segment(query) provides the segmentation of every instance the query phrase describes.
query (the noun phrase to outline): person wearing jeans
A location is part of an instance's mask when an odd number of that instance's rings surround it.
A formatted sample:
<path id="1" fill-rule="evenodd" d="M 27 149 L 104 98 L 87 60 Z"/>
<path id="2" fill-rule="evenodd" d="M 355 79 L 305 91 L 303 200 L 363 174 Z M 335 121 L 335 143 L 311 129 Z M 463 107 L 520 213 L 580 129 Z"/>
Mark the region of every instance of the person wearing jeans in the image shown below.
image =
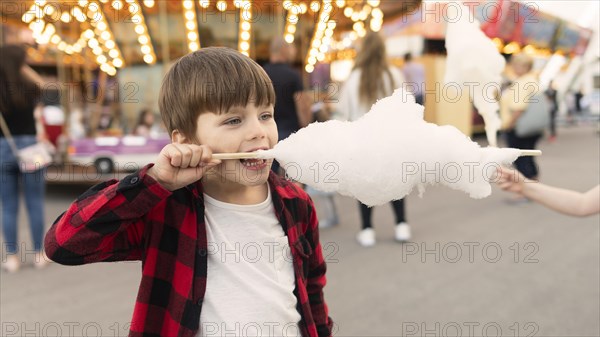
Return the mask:
<path id="1" fill-rule="evenodd" d="M 2 204 L 2 216 L 4 243 L 8 255 L 13 255 L 18 253 L 19 248 L 23 248 L 27 250 L 31 250 L 30 246 L 19 246 L 17 234 L 18 223 L 19 195 L 19 189 L 23 190 L 27 212 L 29 220 L 34 252 L 41 252 L 44 232 L 44 207 L 45 185 L 45 169 L 41 169 L 30 173 L 22 173 L 19 168 L 19 164 L 5 138 L 0 138 L 0 161 L 1 165 L 0 169 L 1 179 L 0 191 Z M 33 145 L 37 142 L 36 136 L 27 135 L 13 136 L 18 149 Z"/>
<path id="2" fill-rule="evenodd" d="M 34 264 L 37 268 L 44 266 L 47 262 L 42 251 L 42 243 L 44 231 L 45 170 L 41 169 L 31 173 L 23 173 L 19 167 L 19 162 L 13 152 L 10 142 L 11 137 L 18 149 L 33 145 L 44 137 L 42 133 L 38 134 L 34 112 L 41 96 L 40 87 L 42 80 L 25 62 L 26 56 L 25 50 L 19 46 L 13 45 L 6 45 L 0 48 L 0 111 L 2 118 L 3 126 L 0 130 L 0 192 L 2 211 L 3 248 L 8 254 L 2 258 L 2 268 L 9 272 L 16 272 L 20 266 L 19 249 L 36 252 Z M 21 190 L 24 194 L 34 247 L 20 244 L 18 237 L 18 215 L 20 195 Z M 23 258 L 29 254 L 20 254 Z"/>

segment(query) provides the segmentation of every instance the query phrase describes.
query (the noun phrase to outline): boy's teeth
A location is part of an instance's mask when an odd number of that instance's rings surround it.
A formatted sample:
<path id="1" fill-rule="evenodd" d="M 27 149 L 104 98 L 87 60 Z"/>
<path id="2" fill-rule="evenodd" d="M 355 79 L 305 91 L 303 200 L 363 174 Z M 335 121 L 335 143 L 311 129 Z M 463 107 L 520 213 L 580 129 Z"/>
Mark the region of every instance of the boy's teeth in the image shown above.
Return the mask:
<path id="1" fill-rule="evenodd" d="M 241 162 L 244 166 L 250 167 L 260 165 L 264 163 L 266 161 L 262 159 L 242 159 Z"/>

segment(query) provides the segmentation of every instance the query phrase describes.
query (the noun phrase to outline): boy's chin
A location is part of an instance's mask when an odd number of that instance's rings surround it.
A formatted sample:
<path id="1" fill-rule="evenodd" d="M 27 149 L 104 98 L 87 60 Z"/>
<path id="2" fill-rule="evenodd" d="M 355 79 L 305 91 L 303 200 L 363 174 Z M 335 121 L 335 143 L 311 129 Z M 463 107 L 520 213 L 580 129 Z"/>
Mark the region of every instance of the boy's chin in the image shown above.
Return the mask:
<path id="1" fill-rule="evenodd" d="M 266 179 L 259 181 L 245 182 L 241 182 L 241 185 L 249 187 L 256 187 L 261 186 L 267 183 L 267 179 Z"/>
<path id="2" fill-rule="evenodd" d="M 236 182 L 238 183 L 245 186 L 259 186 L 265 184 L 268 180 L 269 175 L 269 171 L 264 170 L 266 171 L 265 172 L 260 174 L 258 174 L 252 177 L 242 177 Z"/>

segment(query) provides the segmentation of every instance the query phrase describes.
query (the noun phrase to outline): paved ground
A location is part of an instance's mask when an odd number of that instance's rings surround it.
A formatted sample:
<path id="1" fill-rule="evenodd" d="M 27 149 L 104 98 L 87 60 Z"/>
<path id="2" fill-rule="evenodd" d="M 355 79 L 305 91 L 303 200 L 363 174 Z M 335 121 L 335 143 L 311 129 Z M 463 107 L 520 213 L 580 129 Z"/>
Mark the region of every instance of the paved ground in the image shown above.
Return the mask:
<path id="1" fill-rule="evenodd" d="M 599 216 L 577 219 L 559 215 L 534 204 L 510 205 L 505 202 L 507 195 L 496 189 L 490 198 L 472 201 L 463 193 L 440 187 L 428 189 L 423 198 L 412 195 L 408 198 L 407 209 L 414 236 L 413 242 L 402 245 L 393 241 L 392 212 L 389 206 L 378 207 L 373 214 L 379 240 L 375 248 L 361 249 L 353 239 L 359 226 L 356 201 L 343 197 L 335 197 L 341 219 L 340 226 L 322 230 L 322 240 L 329 265 L 326 296 L 340 336 L 600 336 L 600 253 Z M 126 323 L 130 318 L 140 274 L 140 263 L 120 263 L 72 267 L 54 265 L 40 271 L 28 266 L 16 274 L 0 273 L 0 315 L 2 336 L 76 336 L 105 336 L 126 335 Z M 600 165 L 600 145 L 597 128 L 585 126 L 560 130 L 558 141 L 553 144 L 542 142 L 540 147 L 545 153 L 539 160 L 544 182 L 583 191 L 599 183 Z M 49 224 L 85 187 L 54 185 L 48 189 L 46 218 Z M 21 220 L 21 239 L 29 242 L 25 221 Z"/>

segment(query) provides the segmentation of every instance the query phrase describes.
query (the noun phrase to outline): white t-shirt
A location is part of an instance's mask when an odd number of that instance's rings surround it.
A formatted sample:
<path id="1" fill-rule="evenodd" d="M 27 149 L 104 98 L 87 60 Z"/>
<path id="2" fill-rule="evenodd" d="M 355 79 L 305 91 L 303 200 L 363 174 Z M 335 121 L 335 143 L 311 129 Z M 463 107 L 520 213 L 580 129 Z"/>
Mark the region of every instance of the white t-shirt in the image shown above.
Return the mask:
<path id="1" fill-rule="evenodd" d="M 269 189 L 267 199 L 259 204 L 251 205 L 240 205 L 221 202 L 205 194 L 205 218 L 208 242 L 208 264 L 207 287 L 200 318 L 200 328 L 197 336 L 301 336 L 298 326 L 301 317 L 296 308 L 297 299 L 293 293 L 295 286 L 295 279 L 288 239 L 276 217 Z"/>

